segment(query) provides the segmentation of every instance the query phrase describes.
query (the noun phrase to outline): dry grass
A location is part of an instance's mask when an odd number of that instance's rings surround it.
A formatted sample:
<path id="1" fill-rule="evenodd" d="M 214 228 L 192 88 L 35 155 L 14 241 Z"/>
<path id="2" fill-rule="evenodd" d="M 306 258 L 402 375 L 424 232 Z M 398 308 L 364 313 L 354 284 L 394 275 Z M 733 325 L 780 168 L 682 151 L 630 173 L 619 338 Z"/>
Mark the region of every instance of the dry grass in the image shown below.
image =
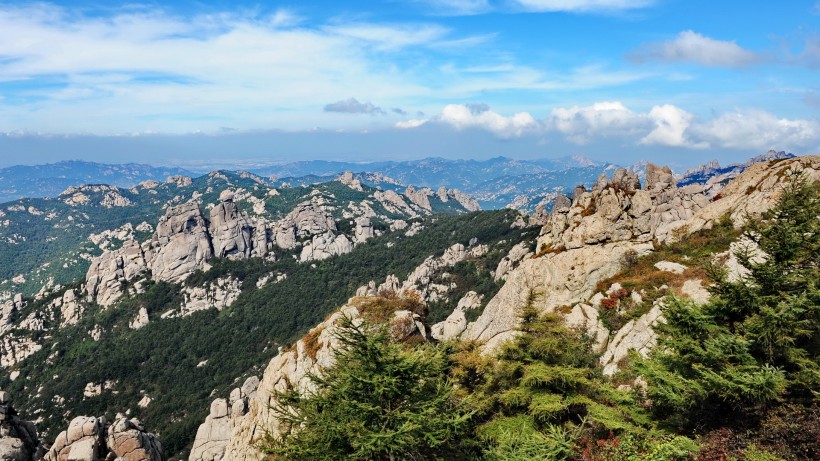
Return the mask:
<path id="1" fill-rule="evenodd" d="M 353 298 L 352 304 L 358 308 L 361 315 L 369 322 L 378 324 L 382 324 L 391 320 L 395 311 L 406 310 L 425 318 L 427 314 L 427 307 L 421 300 L 419 294 L 415 292 L 403 293 L 399 295 L 393 292 L 380 292 L 378 296 L 359 297 Z"/>

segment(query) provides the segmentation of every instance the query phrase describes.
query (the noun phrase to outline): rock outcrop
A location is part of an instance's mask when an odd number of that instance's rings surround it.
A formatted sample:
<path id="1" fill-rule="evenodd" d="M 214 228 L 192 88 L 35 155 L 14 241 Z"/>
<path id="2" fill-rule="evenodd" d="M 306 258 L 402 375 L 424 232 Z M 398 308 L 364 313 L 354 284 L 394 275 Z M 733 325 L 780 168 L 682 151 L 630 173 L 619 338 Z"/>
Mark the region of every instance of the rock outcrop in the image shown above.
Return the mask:
<path id="1" fill-rule="evenodd" d="M 259 378 L 254 376 L 247 379 L 242 386 L 232 390 L 228 398 L 220 398 L 213 401 L 211 405 L 209 414 L 202 425 L 198 428 L 195 440 L 189 456 L 189 461 L 218 461 L 222 459 L 234 429 L 241 418 L 247 414 L 250 401 L 256 397 L 259 384 Z"/>
<path id="2" fill-rule="evenodd" d="M 21 419 L 13 407 L 8 392 L 0 390 L 0 461 L 35 461 L 41 459 L 45 453 L 45 450 L 39 441 L 35 424 Z"/>
<path id="3" fill-rule="evenodd" d="M 254 229 L 249 219 L 240 213 L 234 201 L 234 193 L 226 189 L 220 195 L 220 203 L 211 209 L 208 228 L 212 241 L 214 256 L 220 258 L 224 257 L 233 258 L 246 258 L 251 256 L 254 243 L 253 237 Z"/>
<path id="4" fill-rule="evenodd" d="M 412 203 L 427 211 L 433 211 L 429 200 L 429 197 L 434 195 L 434 192 L 428 188 L 416 189 L 411 185 L 406 189 L 404 194 L 408 199 Z"/>
<path id="5" fill-rule="evenodd" d="M 329 231 L 323 235 L 315 235 L 302 249 L 300 256 L 300 261 L 321 260 L 334 256 L 348 253 L 353 250 L 353 243 L 343 234 L 337 235 Z"/>
<path id="6" fill-rule="evenodd" d="M 155 233 L 151 243 L 154 253 L 149 263 L 153 278 L 176 283 L 183 281 L 192 272 L 203 267 L 208 260 L 213 257 L 213 251 L 206 221 L 197 203 L 190 202 L 185 204 L 169 208 L 157 225 Z"/>
<path id="7" fill-rule="evenodd" d="M 642 254 L 652 251 L 654 242 L 669 242 L 687 233 L 710 226 L 727 213 L 739 224 L 748 212 L 761 213 L 772 206 L 779 191 L 777 185 L 789 169 L 801 168 L 813 179 L 820 179 L 820 157 L 803 157 L 770 164 L 755 164 L 724 189 L 724 197 L 712 202 L 704 195 L 700 186 L 694 185 L 678 188 L 669 168 L 647 165 L 646 184 L 641 190 L 636 174 L 619 168 L 610 179 L 602 175 L 589 192 L 582 187 L 575 190 L 572 198 L 558 199 L 553 210 L 538 239 L 538 257 L 524 260 L 518 268 L 506 274 L 507 282 L 489 303 L 480 317 L 465 329 L 462 338 L 484 340 L 488 352 L 515 335 L 520 307 L 530 303 L 546 313 L 563 306 L 574 306 L 590 297 L 597 282 L 615 274 L 626 254 Z M 588 323 L 585 319 L 594 319 L 591 313 L 580 309 L 573 318 L 576 324 Z"/>
<path id="8" fill-rule="evenodd" d="M 105 417 L 92 417 L 80 416 L 73 419 L 70 423 L 68 429 L 59 434 L 44 458 L 45 461 L 97 461 L 119 459 L 127 461 L 165 461 L 165 455 L 161 443 L 156 435 L 146 432 L 142 423 L 136 419 L 129 419 L 121 416 L 112 424 L 107 421 Z"/>
<path id="9" fill-rule="evenodd" d="M 180 307 L 179 315 L 183 317 L 190 315 L 198 311 L 210 309 L 216 309 L 220 311 L 231 306 L 234 303 L 241 293 L 242 282 L 233 277 L 222 277 L 211 283 L 200 286 L 193 287 L 187 286 L 182 289 L 182 293 L 183 301 Z M 167 317 L 171 315 L 162 314 Z"/>

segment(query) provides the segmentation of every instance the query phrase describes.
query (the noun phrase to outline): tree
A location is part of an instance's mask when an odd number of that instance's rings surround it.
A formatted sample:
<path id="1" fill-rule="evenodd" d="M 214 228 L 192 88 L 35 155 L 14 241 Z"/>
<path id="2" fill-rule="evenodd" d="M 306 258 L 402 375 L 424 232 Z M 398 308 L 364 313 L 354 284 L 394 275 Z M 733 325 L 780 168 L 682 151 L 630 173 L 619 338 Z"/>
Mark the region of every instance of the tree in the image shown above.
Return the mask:
<path id="1" fill-rule="evenodd" d="M 820 323 L 820 201 L 817 184 L 810 184 L 802 173 L 791 171 L 785 181 L 782 193 L 775 206 L 758 221 L 750 221 L 744 235 L 764 253 L 762 257 L 753 250 L 739 251 L 736 256 L 749 275 L 735 281 L 729 281 L 724 270 L 712 268 L 714 298 L 704 307 L 672 298 L 664 308 L 665 324 L 658 327 L 659 342 L 648 361 L 635 356 L 637 371 L 649 382 L 648 395 L 658 415 L 679 427 L 749 421 L 748 417 L 761 415 L 772 405 L 783 400 L 810 402 L 820 392 Z"/>
<path id="2" fill-rule="evenodd" d="M 387 328 L 370 326 L 345 319 L 340 326 L 338 336 L 341 346 L 335 356 L 335 365 L 310 378 L 316 390 L 303 395 L 294 389 L 275 394 L 274 412 L 293 429 L 279 440 L 270 440 L 267 449 L 274 459 L 295 460 L 401 460 L 456 459 L 469 459 L 468 450 L 462 450 L 460 434 L 468 428 L 471 415 L 453 396 L 453 387 L 446 379 L 448 362 L 443 350 L 430 344 L 408 348 L 391 341 Z"/>

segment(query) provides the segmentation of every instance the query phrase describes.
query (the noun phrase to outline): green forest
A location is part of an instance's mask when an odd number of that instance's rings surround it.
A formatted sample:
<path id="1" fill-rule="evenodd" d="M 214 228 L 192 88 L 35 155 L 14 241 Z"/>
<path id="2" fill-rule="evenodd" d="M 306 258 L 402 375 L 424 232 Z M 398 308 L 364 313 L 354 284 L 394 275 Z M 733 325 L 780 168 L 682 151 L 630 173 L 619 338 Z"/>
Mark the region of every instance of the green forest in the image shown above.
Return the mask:
<path id="1" fill-rule="evenodd" d="M 45 347 L 19 365 L 21 377 L 13 382 L 5 375 L 0 376 L 0 387 L 20 397 L 19 412 L 28 416 L 34 408 L 46 408 L 52 416 L 37 425 L 45 440 L 52 439 L 76 415 L 107 415 L 128 409 L 161 437 L 168 454 L 180 454 L 193 440 L 197 427 L 204 419 L 212 399 L 227 392 L 251 374 L 260 375 L 277 350 L 293 342 L 353 296 L 357 288 L 373 280 L 380 284 L 391 273 L 403 278 L 429 256 L 440 255 L 455 242 L 467 245 L 473 239 L 494 249 L 481 260 L 469 261 L 469 267 L 494 268 L 514 244 L 536 235 L 537 229 L 511 228 L 517 212 L 504 210 L 450 216 L 438 215 L 419 221 L 426 229 L 411 237 L 393 231 L 358 246 L 349 254 L 310 263 L 299 263 L 288 253 L 279 254 L 276 263 L 256 258 L 244 260 L 214 260 L 210 271 L 193 273 L 185 283 L 193 287 L 229 274 L 242 281 L 243 292 L 231 307 L 221 312 L 211 309 L 182 318 L 160 319 L 160 314 L 179 307 L 181 286 L 151 281 L 143 294 L 123 298 L 115 307 L 104 309 L 92 306 L 78 325 L 49 331 L 47 337 L 38 338 Z M 110 380 L 117 381 L 114 389 L 93 398 L 83 398 L 83 389 L 88 382 L 100 383 Z M 128 323 L 143 306 L 149 312 L 150 325 L 138 330 L 129 329 Z M 287 279 L 256 289 L 256 279 L 272 272 L 287 274 Z M 30 303 L 22 315 L 43 308 L 52 298 Z M 154 400 L 145 410 L 135 405 L 145 393 Z M 99 341 L 93 341 L 88 333 L 97 325 L 104 331 Z M 469 284 L 466 289 L 482 290 L 481 286 Z M 51 400 L 58 395 L 65 401 Z M 196 366 L 207 359 L 208 365 Z"/>

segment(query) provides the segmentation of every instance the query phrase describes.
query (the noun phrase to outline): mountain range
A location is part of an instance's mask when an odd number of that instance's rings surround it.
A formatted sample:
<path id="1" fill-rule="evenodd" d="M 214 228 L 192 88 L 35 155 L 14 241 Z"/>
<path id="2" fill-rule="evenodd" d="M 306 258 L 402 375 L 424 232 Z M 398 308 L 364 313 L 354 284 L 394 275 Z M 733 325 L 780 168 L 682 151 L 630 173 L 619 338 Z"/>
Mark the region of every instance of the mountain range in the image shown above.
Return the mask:
<path id="1" fill-rule="evenodd" d="M 260 443 L 291 430 L 270 406 L 283 389 L 309 394 L 314 377 L 333 366 L 342 319 L 383 323 L 403 350 L 451 343 L 453 360 L 465 360 L 464 379 L 478 379 L 469 368 L 499 357 L 521 356 L 506 346 L 528 330 L 521 323 L 527 308 L 580 332 L 594 357 L 586 374 L 555 375 L 590 385 L 594 377 L 614 382 L 604 394 L 579 397 L 566 407 L 551 394 L 537 410 L 582 411 L 594 430 L 625 430 L 614 406 L 645 387 L 629 367 L 632 360 L 647 356 L 659 339 L 656 329 L 673 296 L 703 305 L 711 298 L 705 266 L 719 264 L 727 276 L 742 281 L 744 261 L 732 252 L 744 243 L 742 227 L 775 205 L 793 171 L 820 181 L 820 157 L 795 157 L 775 153 L 746 165 L 733 179 L 713 181 L 714 164 L 678 179 L 669 168 L 647 163 L 638 171 L 598 165 L 604 169 L 588 186 L 575 187 L 546 172 L 513 175 L 524 187 L 536 187 L 540 178 L 551 187 L 551 209 L 526 215 L 514 210 L 481 211 L 473 198 L 451 187 L 404 186 L 380 173 L 346 173 L 324 183 L 283 185 L 249 172 L 216 171 L 196 178 L 178 175 L 125 188 L 101 184 L 73 186 L 52 198 L 28 198 L 0 204 L 0 407 L 14 429 L 0 439 L 0 457 L 24 461 L 73 459 L 99 461 L 107 456 L 159 461 L 169 456 L 196 461 L 261 459 Z M 553 383 L 550 373 L 519 382 Z M 517 390 L 503 393 L 502 399 L 530 398 Z M 628 420 L 630 425 L 646 425 L 644 416 Z M 394 187 L 375 188 L 367 180 Z M 544 366 L 525 368 L 531 374 Z"/>

